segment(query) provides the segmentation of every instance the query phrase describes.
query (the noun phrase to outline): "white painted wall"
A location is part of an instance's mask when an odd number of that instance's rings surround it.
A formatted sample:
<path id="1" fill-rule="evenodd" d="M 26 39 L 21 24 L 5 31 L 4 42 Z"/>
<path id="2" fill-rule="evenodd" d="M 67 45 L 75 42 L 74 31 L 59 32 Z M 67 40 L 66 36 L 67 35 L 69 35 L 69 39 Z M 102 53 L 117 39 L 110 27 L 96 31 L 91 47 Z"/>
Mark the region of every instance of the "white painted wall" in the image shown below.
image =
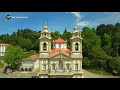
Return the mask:
<path id="1" fill-rule="evenodd" d="M 55 47 L 58 48 L 59 48 L 59 44 L 56 44 Z"/>
<path id="2" fill-rule="evenodd" d="M 30 61 L 23 61 L 22 63 L 22 67 L 30 67 L 34 66 L 34 62 Z"/>
<path id="3" fill-rule="evenodd" d="M 0 46 L 0 56 L 4 56 L 5 52 L 5 50 L 6 46 Z"/>
<path id="4" fill-rule="evenodd" d="M 5 53 L 5 47 L 4 45 L 3 50 Z"/>
<path id="5" fill-rule="evenodd" d="M 61 48 L 64 48 L 64 44 L 61 44 Z"/>
<path id="6" fill-rule="evenodd" d="M 64 48 L 67 48 L 67 44 L 64 44 Z"/>
<path id="7" fill-rule="evenodd" d="M 57 49 L 55 48 L 67 48 L 67 45 L 65 44 L 61 44 L 61 46 L 61 47 L 59 47 L 60 45 L 58 44 L 54 44 L 54 48 Z"/>
<path id="8" fill-rule="evenodd" d="M 34 64 L 34 70 L 38 69 L 39 67 L 39 59 L 35 61 Z"/>

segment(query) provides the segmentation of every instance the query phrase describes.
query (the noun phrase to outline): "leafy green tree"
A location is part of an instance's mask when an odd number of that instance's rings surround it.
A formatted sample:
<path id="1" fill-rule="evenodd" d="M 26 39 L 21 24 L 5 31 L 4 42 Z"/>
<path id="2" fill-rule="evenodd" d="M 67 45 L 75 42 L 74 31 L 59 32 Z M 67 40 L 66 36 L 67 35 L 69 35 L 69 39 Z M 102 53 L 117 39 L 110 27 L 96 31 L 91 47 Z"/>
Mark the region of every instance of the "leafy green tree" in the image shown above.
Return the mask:
<path id="1" fill-rule="evenodd" d="M 106 53 L 110 56 L 112 51 L 111 47 L 112 41 L 110 35 L 109 35 L 105 33 L 104 34 L 102 40 L 102 44 L 101 45 L 104 51 L 106 51 Z"/>
<path id="2" fill-rule="evenodd" d="M 56 32 L 51 32 L 51 36 L 53 39 L 54 40 L 59 39 L 57 38 L 61 37 L 61 35 L 59 31 L 54 31 Z"/>
<path id="3" fill-rule="evenodd" d="M 93 68 L 93 65 L 91 61 L 88 57 L 84 57 L 83 60 L 82 64 L 83 62 L 82 66 L 83 64 L 83 68 Z"/>
<path id="4" fill-rule="evenodd" d="M 70 48 L 70 44 L 71 32 L 68 32 L 66 28 L 65 28 L 64 32 L 61 38 L 65 40 L 67 40 L 67 47 Z"/>
<path id="5" fill-rule="evenodd" d="M 23 38 L 19 36 L 10 36 L 10 44 L 15 45 L 15 46 L 20 45 L 22 40 L 23 40 Z"/>
<path id="6" fill-rule="evenodd" d="M 7 35 L 5 34 L 1 36 L 1 38 L 3 42 L 4 43 L 8 43 L 9 45 L 10 41 L 10 37 Z"/>
<path id="7" fill-rule="evenodd" d="M 39 39 L 36 39 L 34 43 L 34 51 L 35 49 L 38 53 L 39 49 Z"/>
<path id="8" fill-rule="evenodd" d="M 32 41 L 29 39 L 23 39 L 21 42 L 20 46 L 24 49 L 24 48 L 28 51 L 30 51 L 33 47 Z"/>
<path id="9" fill-rule="evenodd" d="M 96 30 L 96 34 L 100 36 L 103 36 L 104 32 L 105 34 L 106 28 L 105 24 L 102 24 L 98 26 Z"/>
<path id="10" fill-rule="evenodd" d="M 87 27 L 84 27 L 82 32 L 83 44 L 83 55 L 85 56 L 89 56 L 89 54 L 93 49 L 100 50 L 101 48 L 101 41 L 100 37 L 96 35 L 96 32 L 93 28 L 92 30 Z"/>
<path id="11" fill-rule="evenodd" d="M 120 44 L 120 32 L 115 32 L 113 38 L 112 47 L 113 45 L 113 51 L 112 56 L 116 57 L 117 56 L 118 58 L 119 54 Z"/>
<path id="12" fill-rule="evenodd" d="M 20 47 L 11 45 L 9 45 L 8 47 L 7 45 L 5 56 L 4 55 L 3 60 L 5 60 L 5 61 L 8 65 L 9 66 L 13 66 L 11 67 L 16 68 L 17 63 L 22 60 L 23 52 L 23 51 Z"/>

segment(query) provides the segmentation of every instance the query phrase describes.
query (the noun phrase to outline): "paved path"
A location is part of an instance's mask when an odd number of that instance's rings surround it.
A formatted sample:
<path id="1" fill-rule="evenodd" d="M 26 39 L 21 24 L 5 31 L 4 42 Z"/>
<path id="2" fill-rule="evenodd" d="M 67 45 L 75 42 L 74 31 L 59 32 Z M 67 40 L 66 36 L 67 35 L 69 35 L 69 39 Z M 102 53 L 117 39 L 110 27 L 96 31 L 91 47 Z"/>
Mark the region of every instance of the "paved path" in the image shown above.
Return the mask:
<path id="1" fill-rule="evenodd" d="M 86 78 L 120 78 L 120 76 L 114 76 L 102 75 L 97 74 L 89 72 L 89 71 L 83 69 L 83 77 Z"/>

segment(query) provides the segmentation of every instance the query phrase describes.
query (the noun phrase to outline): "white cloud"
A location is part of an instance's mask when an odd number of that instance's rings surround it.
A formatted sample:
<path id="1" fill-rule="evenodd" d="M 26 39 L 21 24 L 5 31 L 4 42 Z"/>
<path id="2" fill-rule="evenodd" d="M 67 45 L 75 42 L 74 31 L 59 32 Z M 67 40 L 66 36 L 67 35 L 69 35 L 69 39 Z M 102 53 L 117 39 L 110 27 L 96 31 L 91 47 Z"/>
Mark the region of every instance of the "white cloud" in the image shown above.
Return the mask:
<path id="1" fill-rule="evenodd" d="M 69 12 L 72 14 L 77 18 L 80 19 L 82 18 L 80 14 L 80 12 Z"/>
<path id="2" fill-rule="evenodd" d="M 76 24 L 80 22 L 81 18 L 83 18 L 83 16 L 79 13 L 81 12 L 68 12 L 71 14 L 75 16 L 76 18 L 75 24 L 76 22 Z"/>
<path id="3" fill-rule="evenodd" d="M 75 18 L 76 16 L 76 21 L 73 23 L 76 24 L 78 26 L 83 26 L 81 27 L 86 26 L 90 25 L 88 21 L 84 21 L 80 20 L 85 16 L 82 16 L 80 12 L 66 12 L 70 14 L 72 14 Z"/>
<path id="4" fill-rule="evenodd" d="M 68 13 L 72 15 L 74 15 L 72 16 L 76 18 L 76 19 L 74 23 L 75 24 L 76 24 L 81 28 L 85 26 L 92 27 L 96 27 L 101 24 L 113 24 L 120 23 L 120 12 L 103 12 L 99 14 L 97 13 L 93 14 L 96 16 L 94 17 L 93 16 L 91 17 L 90 13 L 89 16 L 89 18 L 92 18 L 94 19 L 87 21 L 89 20 L 84 20 L 85 17 L 81 15 L 81 12 L 66 12 Z"/>
<path id="5" fill-rule="evenodd" d="M 88 21 L 83 21 L 78 23 L 77 22 L 77 26 L 84 26 L 82 27 L 86 26 L 89 26 L 90 25 Z"/>

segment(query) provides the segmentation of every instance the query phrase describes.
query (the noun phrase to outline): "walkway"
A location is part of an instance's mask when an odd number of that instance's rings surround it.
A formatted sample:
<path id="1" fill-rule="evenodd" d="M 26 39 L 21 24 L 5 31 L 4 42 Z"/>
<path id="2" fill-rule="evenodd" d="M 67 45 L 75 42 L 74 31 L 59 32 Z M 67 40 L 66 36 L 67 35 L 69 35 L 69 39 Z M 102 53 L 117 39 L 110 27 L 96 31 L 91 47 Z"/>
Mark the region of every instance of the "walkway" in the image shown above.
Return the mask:
<path id="1" fill-rule="evenodd" d="M 114 76 L 102 75 L 97 74 L 93 73 L 90 72 L 83 69 L 83 73 L 84 71 L 83 76 L 85 78 L 120 78 L 120 76 Z"/>

